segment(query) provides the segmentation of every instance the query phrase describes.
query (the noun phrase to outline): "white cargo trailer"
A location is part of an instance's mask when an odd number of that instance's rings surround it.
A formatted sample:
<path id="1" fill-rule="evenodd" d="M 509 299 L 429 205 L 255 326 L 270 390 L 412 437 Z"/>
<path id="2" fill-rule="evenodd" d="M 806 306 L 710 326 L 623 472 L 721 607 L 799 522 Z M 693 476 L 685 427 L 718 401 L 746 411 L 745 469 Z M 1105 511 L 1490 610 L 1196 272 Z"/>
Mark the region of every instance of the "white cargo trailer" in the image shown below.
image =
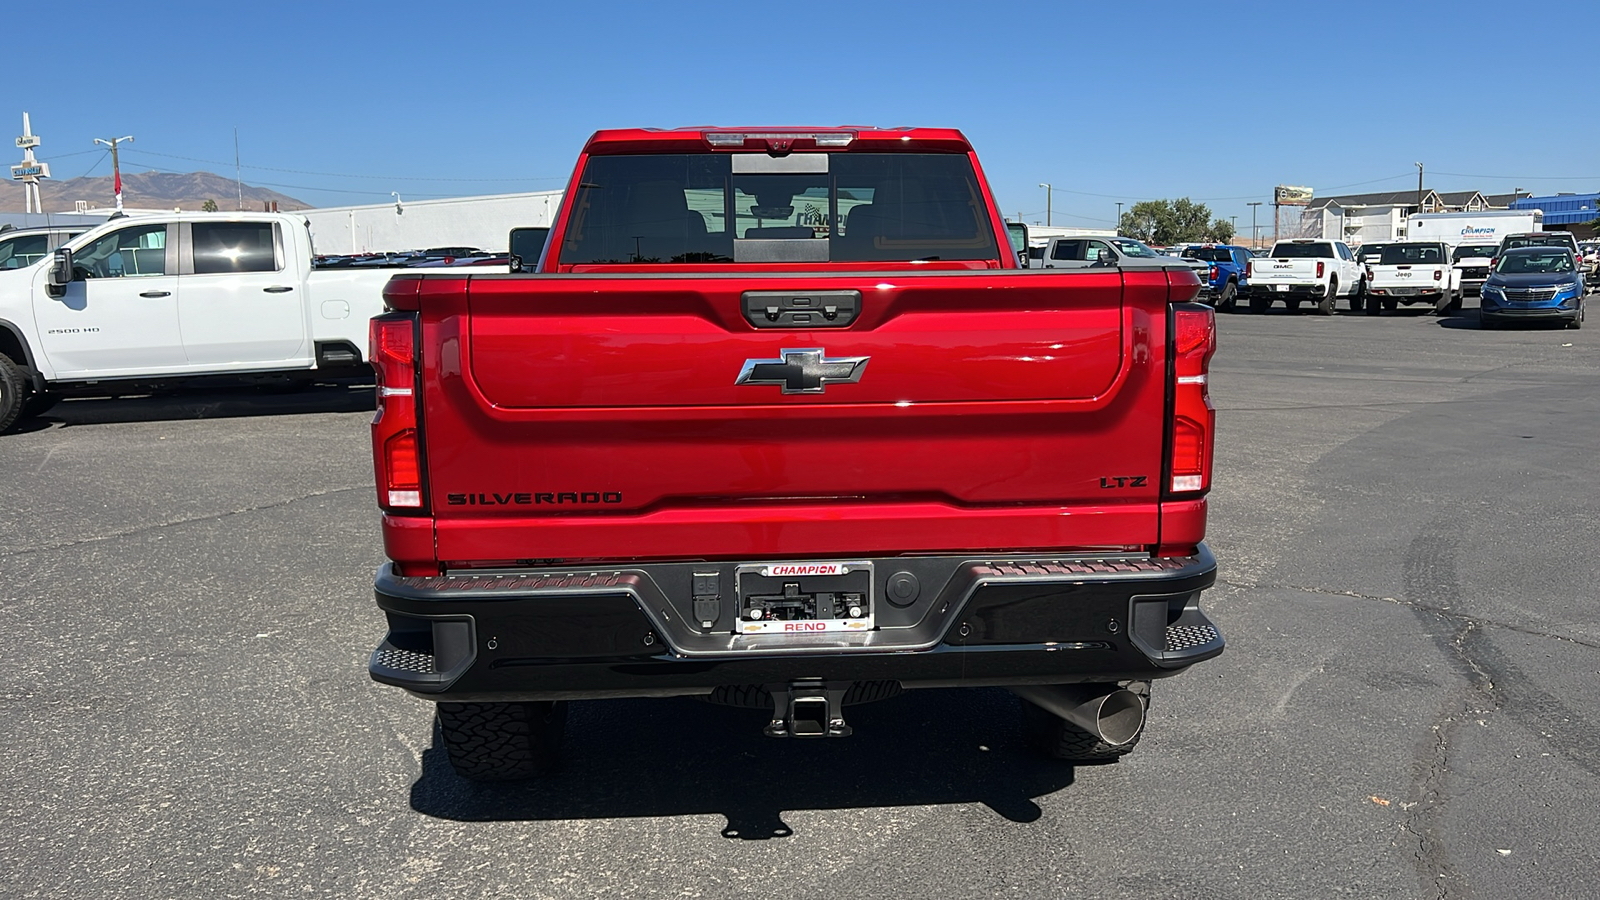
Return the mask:
<path id="1" fill-rule="evenodd" d="M 1492 210 L 1476 212 L 1413 214 L 1407 217 L 1406 242 L 1441 241 L 1451 246 L 1497 244 L 1508 234 L 1542 231 L 1542 212 L 1538 210 Z"/>

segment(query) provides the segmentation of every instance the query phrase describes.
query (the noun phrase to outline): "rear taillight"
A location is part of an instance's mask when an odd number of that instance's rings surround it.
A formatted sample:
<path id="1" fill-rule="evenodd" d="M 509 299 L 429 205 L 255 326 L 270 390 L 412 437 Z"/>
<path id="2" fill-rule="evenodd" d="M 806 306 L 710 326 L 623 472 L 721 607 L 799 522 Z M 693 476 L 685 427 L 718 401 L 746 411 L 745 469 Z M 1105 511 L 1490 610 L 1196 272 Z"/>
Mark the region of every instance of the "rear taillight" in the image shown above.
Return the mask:
<path id="1" fill-rule="evenodd" d="M 1215 264 L 1208 266 L 1208 281 L 1215 281 L 1218 273 L 1218 268 Z"/>
<path id="2" fill-rule="evenodd" d="M 377 411 L 372 424 L 375 471 L 379 506 L 385 510 L 413 512 L 425 510 L 419 420 L 417 412 L 417 368 L 415 360 L 415 315 L 411 313 L 390 313 L 371 319 L 369 357 L 376 373 Z"/>
<path id="3" fill-rule="evenodd" d="M 1433 273 L 1433 279 L 1436 281 L 1440 281 L 1442 277 L 1442 270 L 1436 268 Z"/>
<path id="4" fill-rule="evenodd" d="M 1247 261 L 1246 268 L 1246 278 L 1253 278 L 1253 261 Z"/>
<path id="5" fill-rule="evenodd" d="M 1320 279 L 1324 276 L 1325 268 L 1325 263 L 1322 261 L 1318 261 L 1316 267 L 1316 277 Z"/>
<path id="6" fill-rule="evenodd" d="M 1215 413 L 1209 397 L 1208 384 L 1209 363 L 1216 349 L 1215 313 L 1211 308 L 1196 304 L 1179 304 L 1171 307 L 1172 318 L 1171 335 L 1173 382 L 1171 386 L 1173 400 L 1169 439 L 1168 492 L 1175 494 L 1202 493 L 1209 490 L 1212 466 Z"/>

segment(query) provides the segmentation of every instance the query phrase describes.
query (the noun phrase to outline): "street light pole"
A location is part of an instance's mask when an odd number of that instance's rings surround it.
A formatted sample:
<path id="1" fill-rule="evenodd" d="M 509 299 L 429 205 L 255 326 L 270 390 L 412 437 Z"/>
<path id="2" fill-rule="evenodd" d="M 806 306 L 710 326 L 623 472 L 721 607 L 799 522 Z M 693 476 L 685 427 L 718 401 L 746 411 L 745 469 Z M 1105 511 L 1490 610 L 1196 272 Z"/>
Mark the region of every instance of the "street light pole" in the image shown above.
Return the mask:
<path id="1" fill-rule="evenodd" d="M 120 169 L 118 155 L 118 144 L 131 142 L 135 139 L 131 135 L 108 140 L 102 139 L 94 139 L 95 143 L 109 147 L 113 162 L 114 178 L 115 208 L 119 214 L 123 211 L 122 184 L 120 177 Z"/>
<path id="2" fill-rule="evenodd" d="M 1116 230 L 1119 235 L 1120 233 L 1120 225 L 1122 214 L 1122 210 L 1124 203 L 1119 201 L 1117 204 L 1117 209 Z"/>
<path id="3" fill-rule="evenodd" d="M 1417 206 L 1419 215 L 1423 212 L 1423 196 L 1424 192 L 1423 185 L 1423 180 L 1424 166 L 1422 162 L 1414 162 L 1419 171 L 1417 194 Z"/>
<path id="4" fill-rule="evenodd" d="M 1237 215 L 1230 215 L 1229 217 L 1233 227 L 1232 228 L 1233 235 L 1236 237 L 1237 227 Z"/>
<path id="5" fill-rule="evenodd" d="M 1257 209 L 1263 202 L 1258 201 L 1247 203 L 1252 209 L 1252 249 L 1259 249 L 1259 233 L 1257 229 L 1256 219 Z"/>
<path id="6" fill-rule="evenodd" d="M 1047 189 L 1047 216 L 1046 225 L 1049 226 L 1052 224 L 1051 210 L 1053 189 L 1049 183 L 1039 183 L 1039 187 Z"/>

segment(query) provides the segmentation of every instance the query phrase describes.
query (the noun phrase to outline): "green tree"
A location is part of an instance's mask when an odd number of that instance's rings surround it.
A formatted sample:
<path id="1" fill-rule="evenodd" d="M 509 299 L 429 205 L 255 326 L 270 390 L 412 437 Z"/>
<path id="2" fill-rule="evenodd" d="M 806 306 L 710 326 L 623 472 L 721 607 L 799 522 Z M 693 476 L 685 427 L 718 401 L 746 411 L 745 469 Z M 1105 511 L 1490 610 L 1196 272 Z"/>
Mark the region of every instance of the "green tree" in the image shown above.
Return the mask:
<path id="1" fill-rule="evenodd" d="M 212 199 L 207 199 L 202 205 L 201 210 L 209 213 L 218 211 L 218 204 Z"/>
<path id="2" fill-rule="evenodd" d="M 1169 245 L 1195 241 L 1217 240 L 1216 235 L 1226 232 L 1228 239 L 1232 236 L 1231 223 L 1219 219 L 1213 222 L 1211 212 L 1206 205 L 1185 197 L 1174 200 L 1143 201 L 1135 204 L 1123 215 L 1119 225 L 1119 233 L 1142 240 L 1153 245 Z"/>
<path id="3" fill-rule="evenodd" d="M 1235 228 L 1230 220 L 1216 218 L 1207 230 L 1206 241 L 1216 243 L 1232 243 L 1235 236 Z"/>

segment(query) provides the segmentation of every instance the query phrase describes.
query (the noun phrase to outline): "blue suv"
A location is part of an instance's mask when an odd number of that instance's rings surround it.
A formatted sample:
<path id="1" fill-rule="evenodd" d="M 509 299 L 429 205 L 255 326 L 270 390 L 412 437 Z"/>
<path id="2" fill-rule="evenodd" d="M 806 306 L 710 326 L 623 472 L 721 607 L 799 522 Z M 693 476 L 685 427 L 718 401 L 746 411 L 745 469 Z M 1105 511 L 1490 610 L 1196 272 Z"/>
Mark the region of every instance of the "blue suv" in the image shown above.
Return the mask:
<path id="1" fill-rule="evenodd" d="M 1567 327 L 1580 328 L 1584 318 L 1584 295 L 1586 290 L 1582 271 L 1571 250 L 1563 246 L 1527 246 L 1503 251 L 1481 289 L 1480 306 L 1480 328 L 1495 328 L 1508 321 L 1519 319 L 1563 320 Z"/>

